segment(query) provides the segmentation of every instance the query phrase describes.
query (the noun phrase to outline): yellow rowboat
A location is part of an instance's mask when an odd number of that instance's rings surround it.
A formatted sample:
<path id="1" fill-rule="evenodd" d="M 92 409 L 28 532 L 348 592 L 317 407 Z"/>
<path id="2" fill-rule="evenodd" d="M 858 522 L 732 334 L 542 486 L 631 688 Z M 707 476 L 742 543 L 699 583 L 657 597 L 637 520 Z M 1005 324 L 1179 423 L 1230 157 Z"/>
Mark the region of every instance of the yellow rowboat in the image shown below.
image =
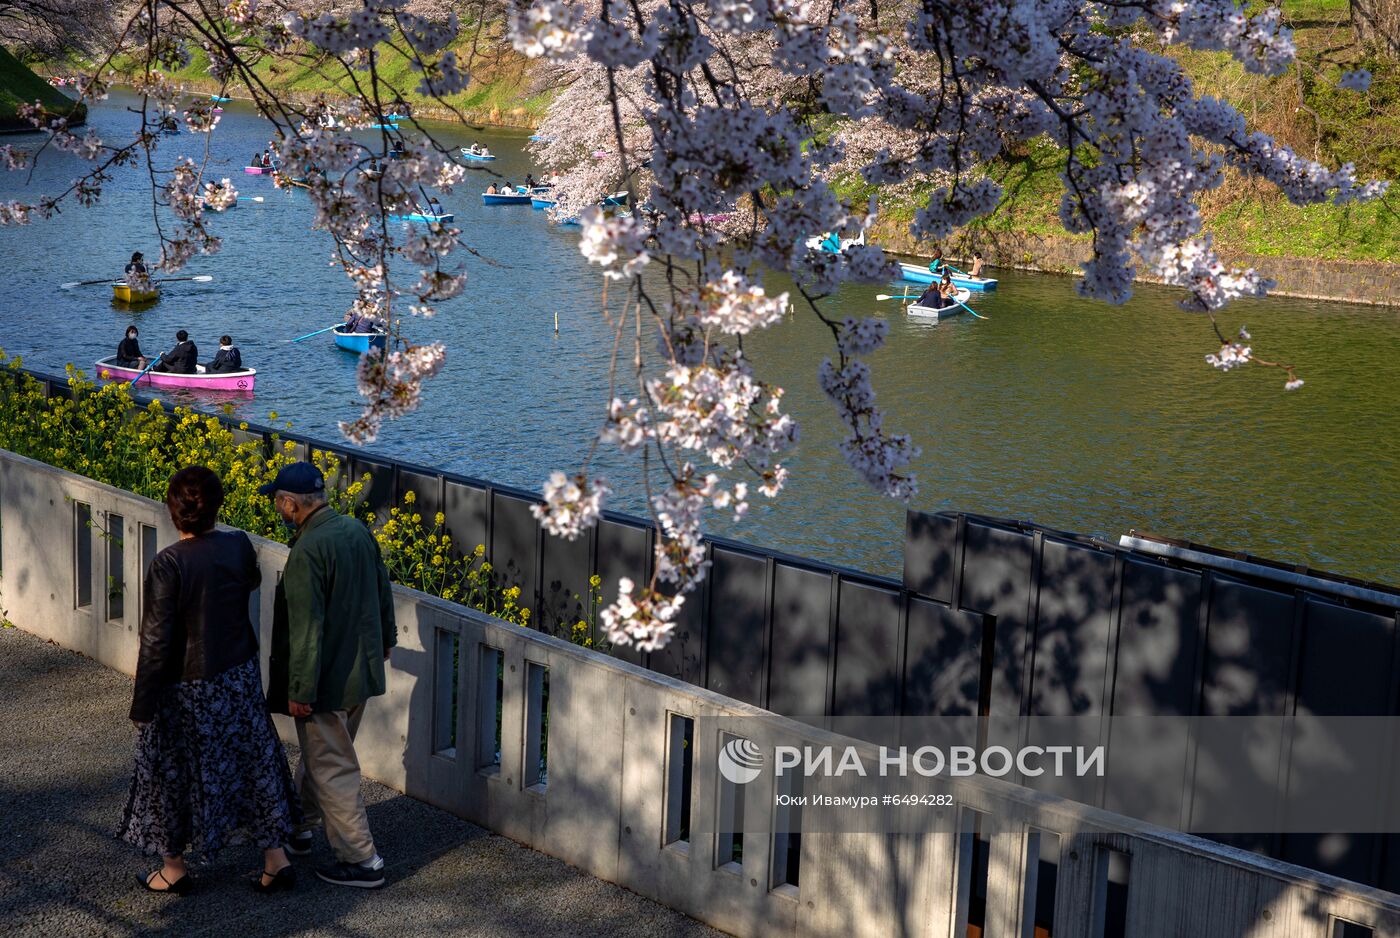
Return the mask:
<path id="1" fill-rule="evenodd" d="M 159 287 L 154 285 L 148 289 L 134 288 L 126 282 L 112 282 L 113 298 L 118 301 L 129 303 L 136 303 L 153 302 L 159 299 L 160 295 Z"/>

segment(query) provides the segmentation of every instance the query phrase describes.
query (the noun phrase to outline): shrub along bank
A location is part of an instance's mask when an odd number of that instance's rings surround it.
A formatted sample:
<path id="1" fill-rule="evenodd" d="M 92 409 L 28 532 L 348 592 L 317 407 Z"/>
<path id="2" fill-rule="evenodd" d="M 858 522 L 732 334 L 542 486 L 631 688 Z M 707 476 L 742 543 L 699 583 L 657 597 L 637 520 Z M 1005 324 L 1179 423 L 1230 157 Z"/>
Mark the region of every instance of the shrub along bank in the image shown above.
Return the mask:
<path id="1" fill-rule="evenodd" d="M 184 407 L 165 408 L 158 400 L 138 407 L 124 381 L 97 386 L 72 365 L 67 368 L 70 397 L 48 397 L 42 384 L 21 370 L 21 359 L 10 360 L 0 351 L 0 397 L 0 448 L 163 502 L 169 476 L 182 467 L 199 464 L 218 473 L 226 491 L 219 522 L 283 543 L 291 536 L 267 497 L 256 491 L 296 458 L 296 443 L 274 435 L 269 448 L 261 439 L 240 441 L 222 419 Z M 426 520 L 417 509 L 412 491 L 386 517 L 376 518 L 358 505 L 369 478 L 343 479 L 337 455 L 314 449 L 310 458 L 326 475 L 332 508 L 361 518 L 372 527 L 393 581 L 527 627 L 532 624 L 531 610 L 520 605 L 521 588 L 499 584 L 482 544 L 463 552 L 447 533 L 442 513 Z M 587 615 L 566 627 L 567 638 L 591 647 L 600 597 L 600 579 L 592 577 L 588 597 L 577 597 Z"/>

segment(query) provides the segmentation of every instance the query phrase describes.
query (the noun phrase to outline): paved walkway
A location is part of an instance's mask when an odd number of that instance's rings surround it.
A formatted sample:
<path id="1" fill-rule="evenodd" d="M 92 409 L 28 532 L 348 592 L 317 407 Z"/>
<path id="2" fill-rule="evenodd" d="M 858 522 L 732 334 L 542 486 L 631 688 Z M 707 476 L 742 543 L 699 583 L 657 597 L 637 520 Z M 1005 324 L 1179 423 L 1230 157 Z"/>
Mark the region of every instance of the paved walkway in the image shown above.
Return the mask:
<path id="1" fill-rule="evenodd" d="M 141 893 L 133 878 L 153 864 L 115 837 L 129 782 L 134 732 L 127 718 L 131 680 L 84 657 L 12 628 L 0 628 L 0 923 L 6 936 L 164 935 L 251 938 L 258 936 L 334 936 L 340 938 L 419 936 L 712 936 L 720 934 L 678 913 L 377 784 L 365 783 L 365 797 L 380 853 L 386 858 L 389 883 L 382 891 L 353 890 L 324 884 L 309 871 L 331 858 L 320 836 L 314 855 L 296 861 L 302 876 L 295 892 L 266 897 L 254 894 L 244 880 L 258 865 L 259 853 L 247 847 L 228 848 L 210 867 L 196 870 L 199 886 L 186 898 Z"/>

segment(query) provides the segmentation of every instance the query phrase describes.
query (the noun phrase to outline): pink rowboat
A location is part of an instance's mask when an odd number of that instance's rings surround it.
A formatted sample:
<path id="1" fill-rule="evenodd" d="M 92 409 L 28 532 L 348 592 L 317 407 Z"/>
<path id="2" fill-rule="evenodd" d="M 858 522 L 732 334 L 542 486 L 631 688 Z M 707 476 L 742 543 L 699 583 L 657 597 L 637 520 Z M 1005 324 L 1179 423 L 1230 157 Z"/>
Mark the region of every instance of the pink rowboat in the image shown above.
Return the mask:
<path id="1" fill-rule="evenodd" d="M 246 174 L 259 175 L 274 175 L 277 171 L 277 166 L 269 167 L 248 166 L 243 169 Z"/>
<path id="2" fill-rule="evenodd" d="M 151 371 L 141 374 L 141 369 L 116 366 L 111 357 L 97 361 L 95 368 L 96 374 L 103 380 L 123 380 L 128 382 L 140 375 L 138 386 L 173 387 L 232 392 L 250 392 L 254 389 L 256 370 L 252 369 L 225 373 L 207 373 L 201 364 L 197 374 L 180 374 Z"/>

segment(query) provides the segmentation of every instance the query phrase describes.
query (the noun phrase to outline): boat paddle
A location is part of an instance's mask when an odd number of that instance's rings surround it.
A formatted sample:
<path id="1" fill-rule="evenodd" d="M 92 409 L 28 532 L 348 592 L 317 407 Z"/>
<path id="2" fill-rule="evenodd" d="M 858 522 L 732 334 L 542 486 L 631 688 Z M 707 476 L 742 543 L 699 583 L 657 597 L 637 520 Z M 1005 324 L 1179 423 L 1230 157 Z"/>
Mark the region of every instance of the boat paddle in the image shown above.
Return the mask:
<path id="1" fill-rule="evenodd" d="M 252 197 L 243 197 L 241 196 L 236 199 L 241 202 L 247 201 L 261 203 L 265 201 L 265 197 L 260 196 Z"/>
<path id="2" fill-rule="evenodd" d="M 336 323 L 336 324 L 296 338 L 287 341 L 292 342 L 298 342 L 308 338 L 316 336 L 340 327 L 344 323 Z"/>
<path id="3" fill-rule="evenodd" d="M 68 282 L 60 285 L 60 289 L 69 290 L 82 286 L 117 283 L 121 280 L 109 277 L 100 279 L 83 281 Z M 164 283 L 181 281 L 210 282 L 214 279 L 211 275 L 200 275 L 196 276 L 164 278 L 153 283 Z"/>
<path id="4" fill-rule="evenodd" d="M 160 359 L 157 357 L 151 359 L 147 366 L 134 378 L 129 383 L 128 387 L 134 387 L 138 381 L 148 373 L 151 369 Z"/>
<path id="5" fill-rule="evenodd" d="M 878 301 L 884 301 L 892 299 L 911 300 L 909 299 L 918 300 L 919 296 L 899 295 L 887 295 L 881 294 L 874 297 Z M 954 298 L 950 298 L 952 302 L 960 306 L 975 317 L 981 319 L 988 319 L 990 318 L 978 313 L 969 306 Z"/>

